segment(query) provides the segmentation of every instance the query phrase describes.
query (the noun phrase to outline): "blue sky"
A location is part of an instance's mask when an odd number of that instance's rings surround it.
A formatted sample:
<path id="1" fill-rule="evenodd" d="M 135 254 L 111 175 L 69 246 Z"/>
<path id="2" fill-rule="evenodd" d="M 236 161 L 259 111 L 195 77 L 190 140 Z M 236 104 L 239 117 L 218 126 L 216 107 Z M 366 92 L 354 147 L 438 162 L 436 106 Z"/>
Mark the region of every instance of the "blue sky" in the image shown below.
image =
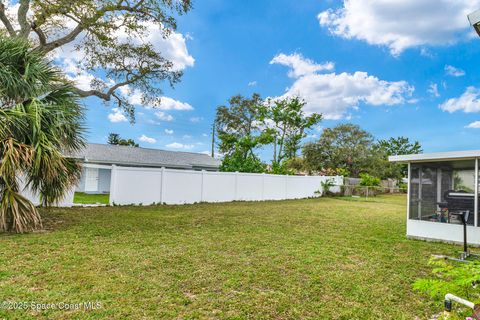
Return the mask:
<path id="1" fill-rule="evenodd" d="M 162 111 L 137 106 L 137 121 L 133 126 L 118 112 L 95 98 L 85 99 L 89 142 L 105 143 L 109 132 L 116 132 L 127 138 L 135 138 L 144 147 L 199 152 L 210 150 L 210 133 L 216 107 L 226 103 L 229 97 L 236 94 L 249 95 L 256 91 L 264 97 L 274 97 L 291 94 L 301 94 L 307 101 L 306 111 L 323 113 L 325 118 L 306 140 L 314 140 L 324 128 L 347 122 L 357 123 L 378 138 L 405 136 L 421 142 L 425 152 L 479 149 L 480 122 L 480 39 L 468 25 L 466 14 L 480 7 L 480 1 L 436 1 L 388 0 L 313 1 L 309 0 L 243 1 L 194 1 L 193 11 L 179 18 L 177 34 L 172 44 L 162 44 L 184 72 L 183 80 L 172 89 L 166 86 L 164 93 L 168 100 Z M 265 161 L 270 159 L 270 150 L 260 152 Z"/>

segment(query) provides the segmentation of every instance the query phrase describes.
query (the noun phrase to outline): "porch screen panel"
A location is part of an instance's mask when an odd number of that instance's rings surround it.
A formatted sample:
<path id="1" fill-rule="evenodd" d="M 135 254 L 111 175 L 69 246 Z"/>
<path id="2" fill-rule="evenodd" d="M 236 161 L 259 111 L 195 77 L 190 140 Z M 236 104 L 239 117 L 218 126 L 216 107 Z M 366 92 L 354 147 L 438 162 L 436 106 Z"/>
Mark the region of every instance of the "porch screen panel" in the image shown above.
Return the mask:
<path id="1" fill-rule="evenodd" d="M 445 161 L 422 163 L 411 163 L 410 188 L 409 192 L 410 200 L 410 207 L 409 218 L 411 219 L 445 223 L 451 223 L 458 224 L 462 222 L 457 213 L 467 211 L 471 212 L 467 223 L 472 226 L 474 221 L 473 206 L 474 196 L 475 178 L 474 161 L 468 160 L 460 160 L 458 161 Z M 476 213 L 480 215 L 480 211 Z"/>
<path id="2" fill-rule="evenodd" d="M 412 219 L 419 219 L 419 206 L 418 208 L 419 200 L 419 193 L 420 171 L 420 165 L 412 163 L 410 171 L 410 189 L 408 190 L 410 199 L 410 204 L 409 209 L 410 207 L 409 218 Z"/>
<path id="3" fill-rule="evenodd" d="M 446 196 L 446 192 L 453 189 L 453 172 L 451 168 L 445 166 L 441 169 L 441 178 L 442 176 L 441 183 L 441 193 L 440 191 L 441 197 L 441 202 L 445 202 L 446 201 L 445 196 Z"/>
<path id="4" fill-rule="evenodd" d="M 436 213 L 438 200 L 437 199 L 438 194 L 437 190 L 437 169 L 436 167 L 424 165 L 421 169 L 421 189 L 420 200 L 421 220 L 431 220 Z"/>

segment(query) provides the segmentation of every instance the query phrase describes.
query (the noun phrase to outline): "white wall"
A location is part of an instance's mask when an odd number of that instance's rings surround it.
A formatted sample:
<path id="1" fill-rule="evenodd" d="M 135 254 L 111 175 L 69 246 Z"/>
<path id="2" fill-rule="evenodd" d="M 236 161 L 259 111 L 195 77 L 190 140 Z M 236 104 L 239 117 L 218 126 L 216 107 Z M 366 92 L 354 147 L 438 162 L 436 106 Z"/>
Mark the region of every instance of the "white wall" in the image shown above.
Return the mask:
<path id="1" fill-rule="evenodd" d="M 41 204 L 39 195 L 35 193 L 29 188 L 25 187 L 25 184 L 21 178 L 19 182 L 20 184 L 20 188 L 22 196 L 23 196 L 32 202 L 35 206 L 39 206 Z M 64 196 L 58 203 L 54 204 L 54 206 L 61 207 L 71 207 L 73 204 L 74 195 L 75 189 L 73 188 L 67 192 Z"/>
<path id="2" fill-rule="evenodd" d="M 436 240 L 459 243 L 463 243 L 463 225 L 457 224 L 443 223 L 426 221 L 407 219 L 407 236 L 415 238 Z M 467 226 L 467 243 L 475 245 L 480 245 L 480 228 L 472 226 Z"/>
<path id="3" fill-rule="evenodd" d="M 240 200 L 250 201 L 273 200 L 304 198 L 318 196 L 315 192 L 321 190 L 321 182 L 330 179 L 334 179 L 336 185 L 343 185 L 343 177 L 303 176 L 293 176 L 241 173 L 232 173 L 150 168 L 138 168 L 113 166 L 112 171 L 110 197 L 110 203 L 119 205 L 138 204 L 148 205 L 153 203 L 182 204 L 201 202 L 226 202 Z M 338 192 L 340 187 L 333 187 L 331 191 Z"/>

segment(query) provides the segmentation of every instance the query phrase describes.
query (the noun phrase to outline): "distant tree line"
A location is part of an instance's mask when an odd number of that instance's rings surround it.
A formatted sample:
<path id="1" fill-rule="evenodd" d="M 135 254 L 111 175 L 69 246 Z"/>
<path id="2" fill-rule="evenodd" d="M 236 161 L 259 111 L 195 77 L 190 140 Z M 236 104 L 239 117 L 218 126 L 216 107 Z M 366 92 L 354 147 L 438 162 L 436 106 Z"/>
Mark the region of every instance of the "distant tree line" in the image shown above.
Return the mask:
<path id="1" fill-rule="evenodd" d="M 408 138 L 402 137 L 395 138 L 393 137 L 386 140 L 375 140 L 372 134 L 360 128 L 360 126 L 352 124 L 340 124 L 333 128 L 326 128 L 317 141 L 306 143 L 303 147 L 303 154 L 302 163 L 303 169 L 309 173 L 339 174 L 352 177 L 358 177 L 363 173 L 384 179 L 390 178 L 399 179 L 406 176 L 406 169 L 404 165 L 389 162 L 388 157 L 393 155 L 406 154 L 414 154 L 422 152 L 419 142 L 410 142 Z"/>
<path id="2" fill-rule="evenodd" d="M 219 150 L 223 155 L 221 171 L 288 174 L 303 173 L 313 174 L 338 175 L 356 177 L 365 174 L 384 179 L 389 178 L 400 179 L 406 175 L 406 166 L 389 162 L 387 157 L 392 155 L 420 153 L 422 149 L 418 141 L 412 142 L 406 137 L 394 137 L 384 140 L 376 140 L 373 135 L 354 124 L 340 124 L 333 128 L 325 128 L 317 141 L 302 143 L 308 132 L 322 121 L 322 114 L 307 114 L 302 110 L 306 103 L 299 97 L 291 97 L 279 99 L 263 99 L 256 93 L 250 99 L 239 95 L 231 97 L 227 106 L 218 106 L 214 123 Z M 271 163 L 265 163 L 259 157 L 258 152 L 268 146 L 273 150 Z"/>
<path id="3" fill-rule="evenodd" d="M 121 136 L 117 133 L 110 133 L 108 137 L 107 143 L 113 145 L 130 146 L 135 147 L 139 147 L 139 144 L 137 143 L 132 139 L 127 139 L 121 138 Z"/>

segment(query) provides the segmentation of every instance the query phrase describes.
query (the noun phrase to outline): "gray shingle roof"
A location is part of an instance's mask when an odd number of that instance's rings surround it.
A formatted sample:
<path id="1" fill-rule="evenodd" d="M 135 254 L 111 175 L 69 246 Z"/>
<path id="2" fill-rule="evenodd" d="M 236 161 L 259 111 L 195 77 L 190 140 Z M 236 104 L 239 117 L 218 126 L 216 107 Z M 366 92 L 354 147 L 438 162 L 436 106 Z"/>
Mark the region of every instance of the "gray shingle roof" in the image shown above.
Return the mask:
<path id="1" fill-rule="evenodd" d="M 174 168 L 181 168 L 190 169 L 195 168 L 216 169 L 220 166 L 220 161 L 208 155 L 199 153 L 171 151 L 136 147 L 89 143 L 83 150 L 67 155 L 68 156 L 82 160 L 88 163 L 103 163 L 123 165 Z"/>

